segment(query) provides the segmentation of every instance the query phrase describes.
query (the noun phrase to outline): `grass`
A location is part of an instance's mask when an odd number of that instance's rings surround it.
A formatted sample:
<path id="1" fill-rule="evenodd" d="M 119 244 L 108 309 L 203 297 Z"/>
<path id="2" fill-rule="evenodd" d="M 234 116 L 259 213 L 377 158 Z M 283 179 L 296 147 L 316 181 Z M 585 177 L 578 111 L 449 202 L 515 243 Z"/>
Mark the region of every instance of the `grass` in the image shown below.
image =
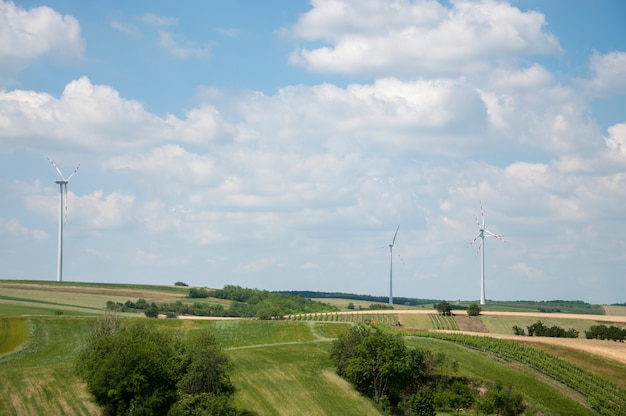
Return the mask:
<path id="1" fill-rule="evenodd" d="M 0 318 L 0 356 L 16 349 L 27 341 L 28 337 L 28 332 L 25 320 L 20 318 Z"/>
<path id="2" fill-rule="evenodd" d="M 579 337 L 584 337 L 584 331 L 589 330 L 590 326 L 599 324 L 601 323 L 592 320 L 578 319 L 573 319 L 553 318 L 548 315 L 540 318 L 534 317 L 500 316 L 490 316 L 484 315 L 479 317 L 490 333 L 505 334 L 513 335 L 512 327 L 516 325 L 522 328 L 526 331 L 526 327 L 540 321 L 545 325 L 549 327 L 558 326 L 566 330 L 572 327 L 580 332 Z"/>
<path id="3" fill-rule="evenodd" d="M 108 300 L 123 302 L 147 296 L 128 297 L 129 293 L 147 295 L 172 300 L 212 302 L 212 299 L 185 300 L 189 288 L 133 285 L 109 285 L 24 281 L 35 286 L 35 290 L 2 286 L 8 281 L 0 281 L 0 366 L 0 415 L 95 415 L 100 413 L 91 401 L 83 385 L 73 373 L 73 361 L 93 323 L 93 318 Z M 320 316 L 284 321 L 229 320 L 223 321 L 157 320 L 145 321 L 164 329 L 184 333 L 210 327 L 235 364 L 233 380 L 237 390 L 235 400 L 239 407 L 256 411 L 259 416 L 270 415 L 310 414 L 375 415 L 380 414 L 370 401 L 360 396 L 342 379 L 336 376 L 328 356 L 330 342 L 350 327 L 350 323 L 340 322 L 342 315 L 327 314 L 322 322 Z M 480 352 L 445 341 L 408 336 L 410 345 L 423 347 L 447 354 L 459 363 L 459 375 L 490 380 L 498 380 L 523 393 L 531 407 L 529 414 L 594 414 L 579 403 L 576 394 L 522 365 L 501 362 Z M 541 344 L 532 347 L 547 350 L 618 384 L 626 370 L 626 366 L 592 354 L 563 347 Z M 374 310 L 367 319 L 376 320 L 391 319 L 400 321 L 403 328 L 433 329 L 437 326 L 427 314 L 377 314 Z M 536 322 L 537 318 L 482 316 L 482 320 L 491 332 L 510 333 L 513 325 L 524 326 Z M 542 320 L 546 325 L 587 329 L 595 321 L 553 319 L 547 314 Z M 454 316 L 437 324 L 454 330 Z M 75 291 L 76 286 L 89 289 L 82 292 Z M 8 293 L 5 289 L 25 291 Z M 135 319 L 146 319 L 135 313 Z M 102 288 L 112 290 L 106 293 L 101 292 Z"/>
<path id="4" fill-rule="evenodd" d="M 236 369 L 233 380 L 238 389 L 235 397 L 237 405 L 242 408 L 252 409 L 260 415 L 294 415 L 306 413 L 308 415 L 375 415 L 380 414 L 370 401 L 363 398 L 352 388 L 350 384 L 335 374 L 332 364 L 328 358 L 328 343 L 306 344 L 266 346 L 250 349 L 240 349 L 229 352 Z"/>
<path id="5" fill-rule="evenodd" d="M 537 372 L 524 367 L 516 366 L 498 361 L 489 356 L 462 346 L 441 340 L 416 337 L 407 337 L 408 344 L 443 353 L 459 363 L 458 375 L 492 381 L 499 381 L 506 387 L 510 386 L 516 391 L 522 393 L 531 407 L 530 411 L 541 412 L 541 414 L 568 415 L 595 415 L 596 413 L 582 405 L 579 398 L 572 392 L 554 383 L 542 376 Z"/>

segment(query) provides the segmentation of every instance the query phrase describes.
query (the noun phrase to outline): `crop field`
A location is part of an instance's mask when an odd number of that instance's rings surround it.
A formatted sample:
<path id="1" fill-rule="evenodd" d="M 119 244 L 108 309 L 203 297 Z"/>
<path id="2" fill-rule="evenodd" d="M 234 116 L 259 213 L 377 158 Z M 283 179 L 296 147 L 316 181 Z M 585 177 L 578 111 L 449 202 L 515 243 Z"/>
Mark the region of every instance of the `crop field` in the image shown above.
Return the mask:
<path id="1" fill-rule="evenodd" d="M 164 319 L 148 320 L 140 314 L 127 315 L 145 322 L 182 335 L 209 327 L 234 363 L 233 382 L 236 388 L 235 401 L 238 407 L 255 411 L 258 416 L 307 414 L 376 415 L 381 414 L 367 398 L 362 397 L 344 380 L 338 377 L 328 356 L 331 342 L 357 322 L 367 321 L 407 330 L 404 337 L 409 345 L 444 353 L 459 363 L 458 375 L 500 382 L 522 393 L 529 407 L 529 414 L 554 415 L 591 415 L 597 413 L 589 409 L 588 398 L 567 384 L 522 361 L 504 360 L 500 355 L 449 340 L 414 336 L 410 330 L 417 330 L 419 335 L 434 334 L 436 329 L 459 330 L 459 319 L 437 315 L 431 310 L 384 311 L 308 314 L 278 321 L 263 321 L 243 319 L 219 320 Z M 192 301 L 184 298 L 187 289 L 150 287 L 118 285 L 46 285 L 41 288 L 12 287 L 13 293 L 5 292 L 4 281 L 0 285 L 0 415 L 98 415 L 99 411 L 74 373 L 74 358 L 107 300 L 123 302 L 139 298 Z M 538 353 L 549 353 L 578 368 L 596 385 L 626 387 L 626 345 L 614 342 L 577 339 L 550 343 L 527 337 L 502 336 L 530 346 Z M 537 317 L 484 315 L 479 318 L 492 334 L 509 334 L 513 325 L 524 326 L 536 322 Z M 548 314 L 540 319 L 546 324 L 585 329 L 597 322 L 592 319 L 560 319 Z M 610 386 L 615 397 L 623 393 Z"/>
<path id="2" fill-rule="evenodd" d="M 545 325 L 549 327 L 555 326 L 559 326 L 565 329 L 573 328 L 579 331 L 581 337 L 584 337 L 584 331 L 589 330 L 590 326 L 599 324 L 603 322 L 584 319 L 561 319 L 551 317 L 549 313 L 544 317 L 495 316 L 487 315 L 479 317 L 490 333 L 503 334 L 513 334 L 512 326 L 516 325 L 522 328 L 526 331 L 526 327 L 540 321 Z"/>

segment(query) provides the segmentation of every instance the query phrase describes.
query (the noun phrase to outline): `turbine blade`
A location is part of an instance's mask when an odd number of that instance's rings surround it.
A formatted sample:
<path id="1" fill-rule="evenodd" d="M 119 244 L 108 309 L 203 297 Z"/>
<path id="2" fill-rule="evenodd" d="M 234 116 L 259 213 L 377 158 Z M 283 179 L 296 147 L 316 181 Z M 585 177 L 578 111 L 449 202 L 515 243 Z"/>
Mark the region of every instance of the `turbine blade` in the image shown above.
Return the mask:
<path id="1" fill-rule="evenodd" d="M 484 230 L 485 236 L 489 237 L 493 237 L 498 239 L 502 241 L 505 241 L 502 235 L 495 234 L 487 230 Z"/>
<path id="2" fill-rule="evenodd" d="M 58 173 L 63 180 L 65 180 L 65 179 L 59 168 L 57 166 L 53 160 L 48 157 L 48 161 L 51 163 L 54 168 Z"/>
<path id="3" fill-rule="evenodd" d="M 469 248 L 480 236 L 480 233 L 478 233 L 471 241 L 468 245 L 467 247 Z"/>
<path id="4" fill-rule="evenodd" d="M 75 175 L 80 167 L 80 164 L 79 164 L 72 173 L 67 179 L 68 180 L 65 180 L 69 182 L 71 178 Z"/>
<path id="5" fill-rule="evenodd" d="M 394 235 L 391 245 L 393 246 L 395 244 L 395 240 L 400 226 L 400 224 L 399 224 Z"/>
<path id="6" fill-rule="evenodd" d="M 475 257 L 477 257 L 480 252 L 481 248 L 482 248 L 482 244 L 480 244 L 479 243 L 478 248 L 475 254 Z"/>
<path id="7" fill-rule="evenodd" d="M 480 206 L 482 221 L 482 227 L 484 230 L 485 221 L 484 217 L 484 213 L 482 203 L 482 201 L 480 201 Z"/>
<path id="8" fill-rule="evenodd" d="M 477 224 L 479 230 L 481 227 L 481 225 L 479 221 L 475 215 L 474 214 L 474 218 Z"/>

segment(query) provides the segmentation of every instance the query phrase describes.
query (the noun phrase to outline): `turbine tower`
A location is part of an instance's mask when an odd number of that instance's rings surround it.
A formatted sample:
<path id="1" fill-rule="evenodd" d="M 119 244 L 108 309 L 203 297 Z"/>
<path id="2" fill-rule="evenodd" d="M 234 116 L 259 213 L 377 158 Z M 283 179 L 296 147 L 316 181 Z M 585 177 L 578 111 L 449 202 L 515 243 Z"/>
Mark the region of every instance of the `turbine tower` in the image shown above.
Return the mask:
<path id="1" fill-rule="evenodd" d="M 67 220 L 67 185 L 71 179 L 76 173 L 81 165 L 79 164 L 70 176 L 66 179 L 54 162 L 48 157 L 49 161 L 61 177 L 61 179 L 54 182 L 60 186 L 60 198 L 59 221 L 58 251 L 58 258 L 57 281 L 62 282 L 63 249 L 63 225 Z M 65 213 L 65 219 L 64 216 L 64 211 Z"/>
<path id="2" fill-rule="evenodd" d="M 476 217 L 474 217 L 478 226 L 478 233 L 469 244 L 468 247 L 471 246 L 479 237 L 481 240 L 476 254 L 481 253 L 481 274 L 480 291 L 481 289 L 480 298 L 480 305 L 485 305 L 485 285 L 484 268 L 485 246 L 484 241 L 486 237 L 493 237 L 502 241 L 504 241 L 503 236 L 495 234 L 485 229 L 484 210 L 483 212 L 482 202 L 480 202 L 481 216 L 481 221 L 480 223 Z"/>
<path id="3" fill-rule="evenodd" d="M 393 248 L 400 224 L 399 224 L 394 235 L 393 239 L 391 244 L 389 244 L 390 252 L 390 280 L 389 285 L 390 283 L 389 290 L 389 305 L 393 304 L 392 280 L 393 264 Z"/>

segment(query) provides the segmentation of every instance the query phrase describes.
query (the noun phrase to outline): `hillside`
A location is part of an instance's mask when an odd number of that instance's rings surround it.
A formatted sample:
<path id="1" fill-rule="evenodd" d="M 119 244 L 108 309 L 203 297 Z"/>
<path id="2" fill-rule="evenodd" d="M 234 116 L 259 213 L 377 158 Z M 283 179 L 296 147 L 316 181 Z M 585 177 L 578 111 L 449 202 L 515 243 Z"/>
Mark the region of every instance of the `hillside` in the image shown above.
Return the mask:
<path id="1" fill-rule="evenodd" d="M 425 305 L 404 310 L 378 311 L 349 311 L 298 315 L 283 321 L 183 319 L 165 319 L 145 321 L 171 331 L 190 331 L 210 326 L 235 364 L 236 403 L 240 408 L 253 409 L 259 415 L 299 414 L 306 408 L 308 414 L 379 414 L 370 401 L 360 396 L 342 379 L 337 377 L 328 358 L 330 342 L 357 320 L 392 324 L 409 335 L 446 329 L 440 325 L 467 330 L 467 316 L 462 312 L 442 320 L 436 317 L 436 312 Z M 73 358 L 93 324 L 93 319 L 101 314 L 107 301 L 124 302 L 141 298 L 154 302 L 188 302 L 199 301 L 186 298 L 188 288 L 166 286 L 108 285 L 43 282 L 0 281 L 0 378 L 4 381 L 0 390 L 0 414 L 19 415 L 44 414 L 96 415 L 98 411 L 90 401 L 82 385 L 73 373 Z M 533 312 L 515 313 L 490 310 L 475 318 L 482 335 L 511 339 L 557 355 L 625 389 L 626 344 L 607 341 L 529 337 L 515 337 L 510 330 L 512 325 L 526 325 L 538 318 L 567 327 L 587 328 L 589 324 L 599 322 L 626 323 L 625 315 L 573 315 Z M 521 364 L 511 365 L 462 345 L 437 339 L 409 336 L 410 343 L 454 356 L 459 363 L 459 374 L 491 380 L 504 380 L 524 395 L 530 407 L 544 414 L 596 414 L 584 406 L 585 398 Z M 146 320 L 142 314 L 125 312 L 124 317 Z M 203 302 L 226 303 L 221 299 L 202 299 Z M 347 305 L 348 299 L 332 302 Z"/>

